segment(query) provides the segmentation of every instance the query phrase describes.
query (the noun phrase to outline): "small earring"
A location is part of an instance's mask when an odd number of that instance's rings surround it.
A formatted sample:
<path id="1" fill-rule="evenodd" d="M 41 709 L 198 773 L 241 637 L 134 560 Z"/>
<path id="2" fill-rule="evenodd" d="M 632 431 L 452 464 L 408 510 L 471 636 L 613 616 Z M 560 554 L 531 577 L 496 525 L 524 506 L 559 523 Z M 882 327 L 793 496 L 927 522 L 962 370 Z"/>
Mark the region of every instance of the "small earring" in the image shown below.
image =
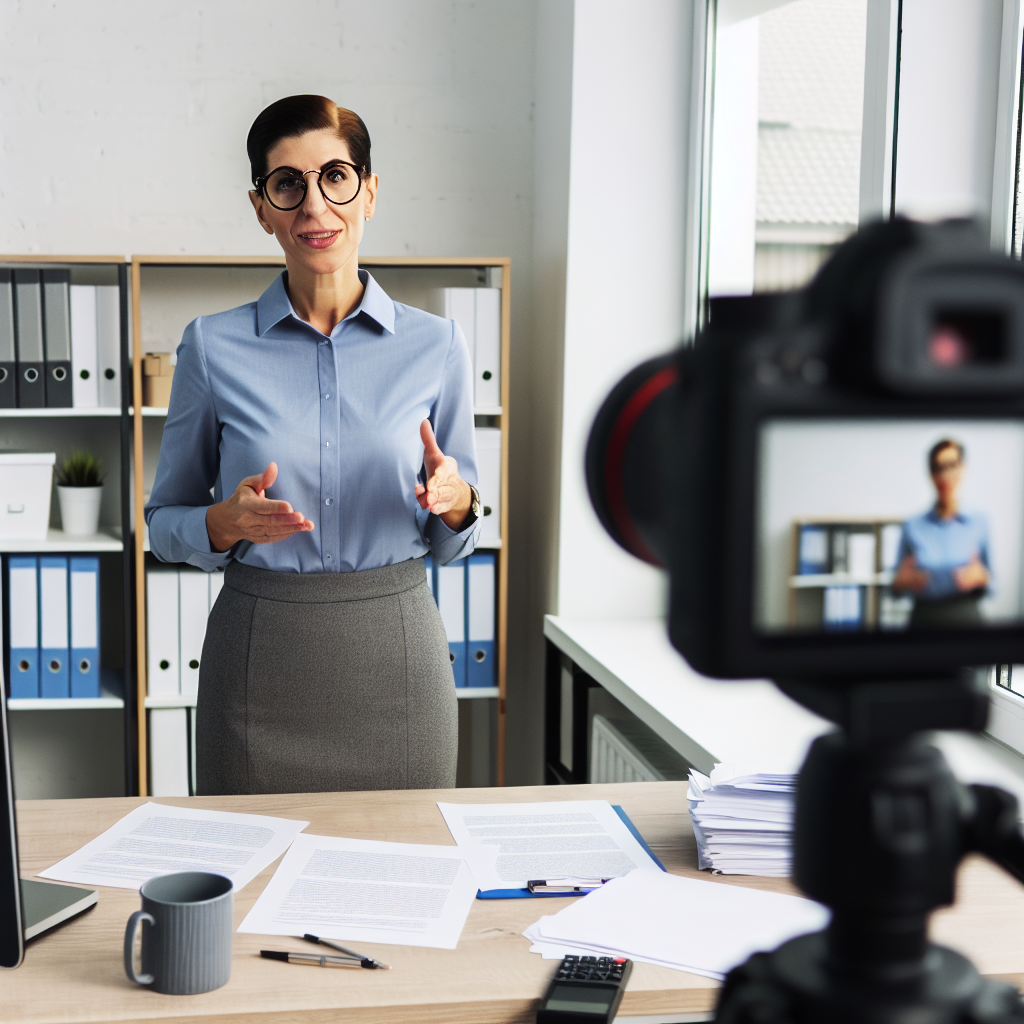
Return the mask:
<path id="1" fill-rule="evenodd" d="M 367 222 L 371 221 L 369 216 L 365 216 L 364 220 Z"/>

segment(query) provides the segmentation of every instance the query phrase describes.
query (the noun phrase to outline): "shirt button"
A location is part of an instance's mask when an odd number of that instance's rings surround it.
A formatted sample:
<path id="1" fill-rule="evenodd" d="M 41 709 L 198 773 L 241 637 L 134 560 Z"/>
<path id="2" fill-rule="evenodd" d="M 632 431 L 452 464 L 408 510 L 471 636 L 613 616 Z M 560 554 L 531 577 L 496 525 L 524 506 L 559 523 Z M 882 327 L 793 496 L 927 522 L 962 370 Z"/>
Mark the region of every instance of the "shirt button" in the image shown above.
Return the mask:
<path id="1" fill-rule="evenodd" d="M 324 396 L 325 399 L 330 399 L 330 393 L 326 393 Z"/>
<path id="2" fill-rule="evenodd" d="M 328 440 L 326 443 L 325 441 L 325 446 L 329 448 L 330 447 L 330 443 Z"/>
<path id="3" fill-rule="evenodd" d="M 329 497 L 325 499 L 325 505 L 330 506 L 333 504 L 333 498 Z"/>
<path id="4" fill-rule="evenodd" d="M 326 555 L 326 560 L 328 561 L 332 560 L 332 556 L 329 554 Z"/>
<path id="5" fill-rule="evenodd" d="M 328 341 L 325 339 L 320 342 L 320 343 L 323 347 L 324 346 L 328 344 Z"/>

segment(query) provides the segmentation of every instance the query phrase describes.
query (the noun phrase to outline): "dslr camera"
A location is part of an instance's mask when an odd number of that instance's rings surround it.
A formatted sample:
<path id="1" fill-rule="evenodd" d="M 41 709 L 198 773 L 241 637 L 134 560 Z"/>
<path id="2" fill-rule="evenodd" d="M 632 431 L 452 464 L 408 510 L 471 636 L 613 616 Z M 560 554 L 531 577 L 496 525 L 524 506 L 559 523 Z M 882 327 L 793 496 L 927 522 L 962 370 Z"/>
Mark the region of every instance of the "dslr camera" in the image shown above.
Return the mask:
<path id="1" fill-rule="evenodd" d="M 591 500 L 605 528 L 624 549 L 670 572 L 669 632 L 672 643 L 697 671 L 722 680 L 763 677 L 839 727 L 813 744 L 799 778 L 794 838 L 794 880 L 807 894 L 832 908 L 830 928 L 755 957 L 728 975 L 717 1011 L 721 1021 L 884 1021 L 889 1022 L 1024 1021 L 1022 998 L 1012 987 L 981 979 L 967 959 L 927 941 L 927 914 L 954 899 L 955 867 L 969 850 L 979 850 L 1024 880 L 1024 849 L 1014 797 L 993 787 L 960 785 L 926 736 L 927 729 L 983 729 L 988 705 L 986 678 L 975 666 L 1024 662 L 1024 266 L 990 250 L 975 225 L 963 220 L 928 225 L 896 219 L 867 226 L 841 245 L 805 290 L 710 301 L 705 325 L 693 343 L 635 368 L 608 396 L 593 425 L 585 461 Z"/>

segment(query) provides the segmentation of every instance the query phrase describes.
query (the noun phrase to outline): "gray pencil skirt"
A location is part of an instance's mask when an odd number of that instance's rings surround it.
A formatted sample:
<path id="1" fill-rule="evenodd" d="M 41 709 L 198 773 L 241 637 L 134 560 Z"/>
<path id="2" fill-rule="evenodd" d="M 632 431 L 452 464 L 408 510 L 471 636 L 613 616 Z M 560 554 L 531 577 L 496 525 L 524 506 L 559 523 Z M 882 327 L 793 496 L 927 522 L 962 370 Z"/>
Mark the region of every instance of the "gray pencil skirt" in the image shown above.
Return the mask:
<path id="1" fill-rule="evenodd" d="M 422 558 L 376 569 L 349 573 L 300 574 L 269 571 L 234 562 L 226 569 L 225 584 L 210 615 L 201 661 L 197 714 L 197 792 L 202 795 L 280 793 L 454 787 L 457 752 L 457 705 L 445 631 L 426 579 Z"/>

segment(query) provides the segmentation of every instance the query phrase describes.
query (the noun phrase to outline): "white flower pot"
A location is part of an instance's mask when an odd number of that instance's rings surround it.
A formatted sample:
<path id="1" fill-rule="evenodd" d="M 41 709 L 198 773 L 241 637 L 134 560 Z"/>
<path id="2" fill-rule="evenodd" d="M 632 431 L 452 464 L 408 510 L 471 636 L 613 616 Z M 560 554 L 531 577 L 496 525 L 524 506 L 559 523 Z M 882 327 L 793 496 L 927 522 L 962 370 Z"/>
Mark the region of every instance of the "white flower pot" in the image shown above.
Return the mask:
<path id="1" fill-rule="evenodd" d="M 95 535 L 98 531 L 100 509 L 103 490 L 103 486 L 89 487 L 74 487 L 57 485 L 63 532 L 69 535 L 76 536 Z"/>

